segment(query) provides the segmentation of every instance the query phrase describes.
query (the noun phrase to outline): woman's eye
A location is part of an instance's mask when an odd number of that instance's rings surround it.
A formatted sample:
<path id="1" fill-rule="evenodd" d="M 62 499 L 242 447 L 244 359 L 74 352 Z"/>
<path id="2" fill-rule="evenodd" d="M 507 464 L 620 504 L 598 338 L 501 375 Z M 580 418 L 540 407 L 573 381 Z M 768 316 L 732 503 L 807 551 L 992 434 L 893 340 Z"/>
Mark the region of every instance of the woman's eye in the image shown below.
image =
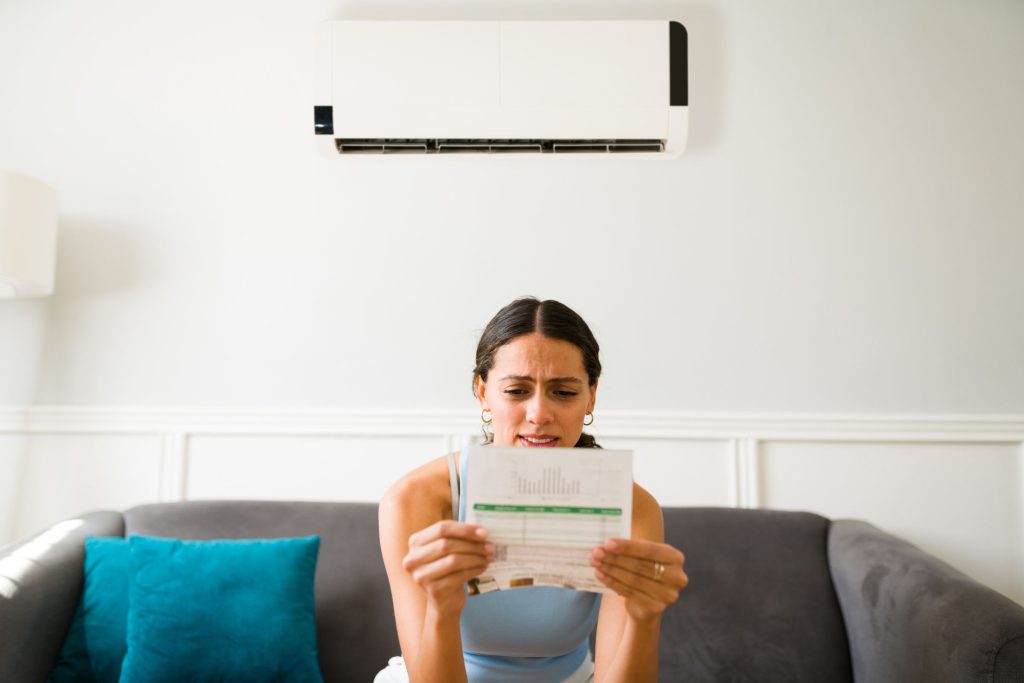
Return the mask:
<path id="1" fill-rule="evenodd" d="M 565 398 L 569 398 L 577 396 L 577 392 L 565 390 L 560 390 L 555 392 L 558 397 Z"/>
<path id="2" fill-rule="evenodd" d="M 523 389 L 507 389 L 503 392 L 509 395 L 519 396 L 520 395 L 526 395 L 527 391 Z"/>

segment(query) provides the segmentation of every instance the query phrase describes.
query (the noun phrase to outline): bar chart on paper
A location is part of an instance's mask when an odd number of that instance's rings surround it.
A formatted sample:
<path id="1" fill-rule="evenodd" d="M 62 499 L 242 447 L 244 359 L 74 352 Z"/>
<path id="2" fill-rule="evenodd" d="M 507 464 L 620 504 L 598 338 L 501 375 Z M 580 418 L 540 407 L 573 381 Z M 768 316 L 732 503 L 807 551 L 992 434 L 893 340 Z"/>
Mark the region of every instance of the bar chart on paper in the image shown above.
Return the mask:
<path id="1" fill-rule="evenodd" d="M 580 478 L 566 479 L 562 473 L 562 467 L 544 467 L 540 477 L 534 478 L 529 478 L 520 474 L 516 474 L 516 493 L 520 495 L 564 495 L 577 496 L 582 491 Z"/>

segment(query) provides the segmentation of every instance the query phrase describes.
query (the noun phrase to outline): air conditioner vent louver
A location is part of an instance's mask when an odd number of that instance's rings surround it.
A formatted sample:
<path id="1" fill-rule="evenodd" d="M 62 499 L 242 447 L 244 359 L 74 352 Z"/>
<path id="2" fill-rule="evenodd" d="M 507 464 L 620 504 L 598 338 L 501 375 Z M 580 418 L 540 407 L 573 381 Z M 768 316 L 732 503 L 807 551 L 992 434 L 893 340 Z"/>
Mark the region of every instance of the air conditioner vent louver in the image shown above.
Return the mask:
<path id="1" fill-rule="evenodd" d="M 658 153 L 664 151 L 664 142 L 660 140 L 644 139 L 431 139 L 398 139 L 382 138 L 364 139 L 340 138 L 335 141 L 339 154 L 420 154 L 439 153 L 443 154 L 474 153 L 586 153 L 649 152 Z"/>

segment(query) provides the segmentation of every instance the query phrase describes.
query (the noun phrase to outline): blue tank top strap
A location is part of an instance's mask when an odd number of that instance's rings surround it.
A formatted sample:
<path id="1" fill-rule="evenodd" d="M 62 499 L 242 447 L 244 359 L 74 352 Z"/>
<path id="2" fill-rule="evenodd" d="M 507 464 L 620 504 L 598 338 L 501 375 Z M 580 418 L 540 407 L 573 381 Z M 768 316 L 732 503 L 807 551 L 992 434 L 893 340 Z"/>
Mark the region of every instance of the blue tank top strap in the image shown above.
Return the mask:
<path id="1" fill-rule="evenodd" d="M 461 452 L 456 483 L 456 487 L 458 491 L 459 503 L 458 508 L 457 521 L 465 521 L 466 515 L 466 510 L 465 497 L 463 494 L 463 483 L 467 480 L 468 464 L 473 451 L 480 447 L 473 445 L 465 447 Z"/>
<path id="2" fill-rule="evenodd" d="M 451 503 L 453 514 L 453 518 L 458 521 L 460 519 L 459 514 L 459 491 L 460 493 L 459 479 L 457 474 L 455 461 L 454 452 L 449 452 L 447 456 L 451 493 Z"/>

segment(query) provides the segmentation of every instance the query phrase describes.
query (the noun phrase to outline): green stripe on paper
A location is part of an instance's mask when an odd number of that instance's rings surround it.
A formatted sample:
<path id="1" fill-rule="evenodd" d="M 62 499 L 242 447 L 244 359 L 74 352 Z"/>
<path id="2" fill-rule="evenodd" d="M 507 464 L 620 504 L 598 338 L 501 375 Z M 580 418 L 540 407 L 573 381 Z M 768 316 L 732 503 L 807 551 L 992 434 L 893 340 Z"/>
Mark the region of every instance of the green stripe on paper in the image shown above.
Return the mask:
<path id="1" fill-rule="evenodd" d="M 475 510 L 493 512 L 524 513 L 543 513 L 576 514 L 622 516 L 622 508 L 575 507 L 563 506 L 536 506 L 502 505 L 478 503 L 473 506 Z"/>

